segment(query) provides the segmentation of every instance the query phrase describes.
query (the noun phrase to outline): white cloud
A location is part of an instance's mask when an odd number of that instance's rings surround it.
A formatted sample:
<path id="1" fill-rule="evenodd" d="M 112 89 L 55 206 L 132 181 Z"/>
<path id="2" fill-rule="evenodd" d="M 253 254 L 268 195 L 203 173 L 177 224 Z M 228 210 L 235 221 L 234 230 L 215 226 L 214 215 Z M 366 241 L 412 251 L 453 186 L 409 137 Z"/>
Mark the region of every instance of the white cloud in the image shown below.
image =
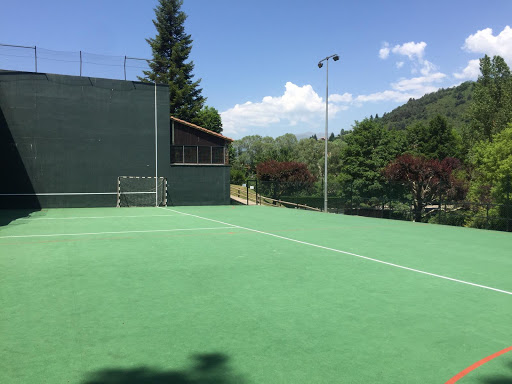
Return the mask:
<path id="1" fill-rule="evenodd" d="M 409 98 L 414 97 L 410 94 L 407 94 L 402 92 L 391 90 L 385 90 L 387 91 L 378 92 L 367 95 L 360 95 L 355 98 L 356 103 L 373 102 L 385 101 L 400 102 L 406 102 Z"/>
<path id="2" fill-rule="evenodd" d="M 427 93 L 432 92 L 432 89 L 439 89 L 431 84 L 441 82 L 446 76 L 445 74 L 438 72 L 427 76 L 417 77 L 406 79 L 402 79 L 396 83 L 392 83 L 391 86 L 394 90 L 402 92 L 409 91 L 413 91 L 416 93 L 420 93 L 424 94 Z"/>
<path id="3" fill-rule="evenodd" d="M 293 126 L 299 123 L 311 123 L 320 119 L 325 112 L 325 100 L 314 91 L 311 85 L 305 85 L 301 87 L 288 81 L 285 86 L 285 91 L 283 95 L 278 97 L 268 96 L 264 97 L 261 102 L 254 103 L 250 102 L 235 105 L 234 107 L 221 113 L 223 124 L 223 133 L 228 136 L 237 134 L 246 131 L 248 127 L 265 127 L 272 124 L 283 123 L 289 126 Z M 341 110 L 347 109 L 347 107 L 329 103 L 329 114 L 334 117 L 335 114 Z M 346 93 L 343 95 L 331 95 L 337 102 L 346 102 L 351 100 L 352 95 Z"/>
<path id="4" fill-rule="evenodd" d="M 401 45 L 396 45 L 392 48 L 392 52 L 396 54 L 407 56 L 411 61 L 415 58 L 421 60 L 424 54 L 425 49 L 427 45 L 425 42 L 416 43 L 414 42 L 409 42 Z"/>
<path id="5" fill-rule="evenodd" d="M 420 73 L 425 76 L 427 76 L 433 71 L 439 70 L 438 69 L 438 67 L 432 63 L 427 60 L 423 60 L 419 62 L 422 67 L 420 70 Z"/>
<path id="6" fill-rule="evenodd" d="M 456 73 L 453 74 L 454 77 L 460 80 L 476 80 L 478 77 L 480 73 L 480 64 L 479 59 L 469 60 L 467 67 L 462 70 L 462 72 Z"/>
<path id="7" fill-rule="evenodd" d="M 314 128 L 325 115 L 325 100 L 314 91 L 311 85 L 299 86 L 287 81 L 283 95 L 277 97 L 266 96 L 259 102 L 247 102 L 243 104 L 239 104 L 221 113 L 224 128 L 223 133 L 229 136 L 235 136 L 247 131 L 251 127 L 267 128 L 278 124 L 289 127 L 309 125 Z M 329 95 L 329 114 L 332 118 L 340 111 L 369 102 L 393 102 L 402 103 L 407 101 L 411 98 L 418 98 L 427 93 L 433 92 L 439 89 L 439 85 L 446 77 L 444 73 L 437 72 L 425 76 L 403 79 L 391 85 L 391 89 L 366 95 L 362 94 L 355 97 L 349 93 Z"/>
<path id="8" fill-rule="evenodd" d="M 349 103 L 353 101 L 353 97 L 352 94 L 348 93 L 345 93 L 341 95 L 337 94 L 333 94 L 329 96 L 329 101 L 331 101 L 335 103 Z"/>
<path id="9" fill-rule="evenodd" d="M 379 57 L 382 59 L 387 59 L 389 55 L 390 52 L 389 45 L 386 41 L 383 46 L 379 51 Z"/>
<path id="10" fill-rule="evenodd" d="M 407 56 L 411 64 L 411 74 L 421 73 L 423 76 L 427 76 L 433 72 L 438 70 L 438 67 L 424 58 L 427 43 L 423 42 L 417 42 L 412 41 L 402 44 L 396 44 L 393 48 L 389 49 L 389 43 L 385 42 L 383 47 L 379 52 L 379 57 L 382 59 L 386 59 L 391 53 L 400 56 Z M 405 65 L 404 61 L 399 61 L 394 65 L 399 69 Z"/>
<path id="11" fill-rule="evenodd" d="M 491 56 L 498 55 L 502 56 L 508 63 L 512 63 L 512 29 L 510 26 L 506 26 L 498 35 L 494 36 L 492 28 L 487 28 L 476 32 L 476 33 L 469 36 L 465 41 L 463 49 L 469 52 L 484 54 L 487 54 Z"/>
<path id="12" fill-rule="evenodd" d="M 416 77 L 408 79 L 403 79 L 395 83 L 390 84 L 392 89 L 374 93 L 367 95 L 359 95 L 353 100 L 357 104 L 368 102 L 398 102 L 402 103 L 407 101 L 411 98 L 418 98 L 428 93 L 435 92 L 440 88 L 439 83 L 443 81 L 447 76 L 442 73 L 438 72 L 426 76 Z"/>

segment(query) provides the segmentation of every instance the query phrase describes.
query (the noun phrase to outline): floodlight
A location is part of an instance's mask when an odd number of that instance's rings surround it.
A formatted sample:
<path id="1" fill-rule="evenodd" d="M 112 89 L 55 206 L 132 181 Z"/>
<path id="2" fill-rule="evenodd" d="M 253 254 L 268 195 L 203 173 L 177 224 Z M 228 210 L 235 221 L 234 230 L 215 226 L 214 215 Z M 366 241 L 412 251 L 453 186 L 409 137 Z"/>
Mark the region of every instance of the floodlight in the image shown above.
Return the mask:
<path id="1" fill-rule="evenodd" d="M 324 139 L 325 143 L 324 160 L 324 192 L 324 211 L 327 212 L 328 208 L 327 203 L 328 205 L 327 187 L 328 179 L 327 175 L 328 143 L 328 74 L 329 64 L 328 60 L 331 58 L 335 61 L 339 61 L 339 56 L 336 54 L 332 54 L 334 55 L 329 56 L 322 60 L 318 63 L 318 67 L 322 69 L 324 60 L 327 63 L 326 68 L 326 107 L 325 130 L 325 135 Z"/>

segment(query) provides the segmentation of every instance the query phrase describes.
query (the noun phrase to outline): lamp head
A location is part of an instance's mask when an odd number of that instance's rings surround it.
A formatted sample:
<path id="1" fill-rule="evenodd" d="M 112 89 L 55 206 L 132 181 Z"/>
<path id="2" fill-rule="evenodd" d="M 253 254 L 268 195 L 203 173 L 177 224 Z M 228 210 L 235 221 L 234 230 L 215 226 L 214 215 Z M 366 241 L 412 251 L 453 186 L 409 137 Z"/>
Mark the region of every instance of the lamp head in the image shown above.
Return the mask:
<path id="1" fill-rule="evenodd" d="M 334 61 L 338 61 L 339 60 L 339 56 L 337 55 L 336 54 L 333 58 Z"/>
<path id="2" fill-rule="evenodd" d="M 323 67 L 323 63 L 321 62 L 319 62 L 318 65 L 319 68 L 322 68 Z"/>

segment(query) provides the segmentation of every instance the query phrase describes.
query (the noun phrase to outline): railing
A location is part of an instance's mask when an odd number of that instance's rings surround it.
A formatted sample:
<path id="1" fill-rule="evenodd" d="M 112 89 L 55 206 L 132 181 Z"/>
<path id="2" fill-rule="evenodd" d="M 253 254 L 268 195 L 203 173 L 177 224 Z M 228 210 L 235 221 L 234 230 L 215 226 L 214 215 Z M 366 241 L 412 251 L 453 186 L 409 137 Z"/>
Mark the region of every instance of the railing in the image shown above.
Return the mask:
<path id="1" fill-rule="evenodd" d="M 171 164 L 200 164 L 223 165 L 228 163 L 225 147 L 205 146 L 187 146 L 171 145 Z"/>
<path id="2" fill-rule="evenodd" d="M 317 211 L 321 211 L 320 209 L 309 206 L 304 204 L 300 204 L 267 197 L 257 194 L 255 190 L 247 186 L 242 186 L 230 184 L 230 193 L 231 197 L 240 202 L 247 205 L 260 205 L 276 207 L 283 207 L 301 209 Z"/>
<path id="3" fill-rule="evenodd" d="M 417 221 L 448 225 L 488 229 L 512 232 L 512 177 L 505 175 L 502 179 L 495 181 L 495 187 L 500 187 L 494 195 L 483 196 L 480 201 L 466 201 L 462 199 L 458 200 L 446 197 L 446 192 L 431 196 L 420 203 L 415 202 L 410 191 L 402 183 L 388 183 L 380 185 L 381 189 L 375 188 L 373 190 L 360 188 L 357 183 L 347 184 L 330 183 L 328 194 L 328 212 L 335 213 L 412 221 Z M 258 195 L 271 196 L 278 199 L 276 205 L 283 201 L 316 208 L 320 210 L 324 206 L 323 185 L 319 183 L 315 184 L 307 183 L 291 183 L 271 181 L 252 180 L 255 191 Z"/>

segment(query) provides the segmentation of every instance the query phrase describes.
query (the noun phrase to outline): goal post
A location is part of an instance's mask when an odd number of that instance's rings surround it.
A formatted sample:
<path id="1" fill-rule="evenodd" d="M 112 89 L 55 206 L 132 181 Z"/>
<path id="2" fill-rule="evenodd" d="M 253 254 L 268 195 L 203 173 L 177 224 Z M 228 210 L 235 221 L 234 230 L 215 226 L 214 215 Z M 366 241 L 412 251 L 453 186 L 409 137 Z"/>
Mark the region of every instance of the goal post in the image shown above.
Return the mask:
<path id="1" fill-rule="evenodd" d="M 167 180 L 163 177 L 124 176 L 118 177 L 117 190 L 117 207 L 154 206 L 167 206 Z"/>

